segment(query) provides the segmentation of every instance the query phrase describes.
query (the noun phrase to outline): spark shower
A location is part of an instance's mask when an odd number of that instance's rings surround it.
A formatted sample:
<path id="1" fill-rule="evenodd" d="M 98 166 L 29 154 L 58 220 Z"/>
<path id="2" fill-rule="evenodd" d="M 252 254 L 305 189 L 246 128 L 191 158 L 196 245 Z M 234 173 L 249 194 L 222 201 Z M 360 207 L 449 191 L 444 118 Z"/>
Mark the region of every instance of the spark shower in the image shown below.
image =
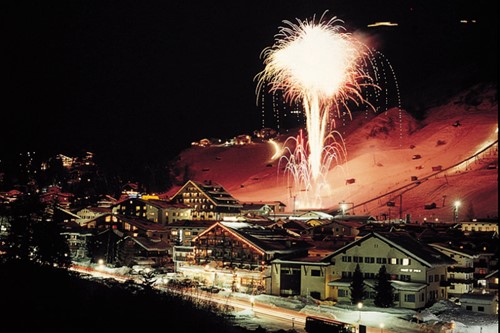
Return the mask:
<path id="1" fill-rule="evenodd" d="M 370 89 L 373 96 L 378 96 L 380 89 L 377 83 L 378 75 L 373 54 L 368 46 L 346 31 L 342 25 L 343 21 L 335 17 L 326 20 L 327 11 L 316 21 L 314 16 L 310 21 L 297 19 L 297 24 L 284 20 L 284 26 L 280 27 L 273 46 L 265 48 L 261 54 L 265 67 L 263 71 L 256 75 L 257 85 L 257 96 L 263 87 L 268 87 L 270 93 L 281 91 L 286 102 L 302 104 L 306 120 L 306 134 L 301 133 L 296 137 L 291 137 L 284 144 L 280 161 L 286 164 L 284 168 L 289 184 L 290 196 L 294 198 L 294 208 L 318 208 L 322 206 L 322 197 L 329 193 L 330 187 L 326 178 L 329 171 L 334 167 L 341 167 L 346 161 L 347 153 L 344 141 L 340 133 L 336 129 L 336 120 L 346 117 L 352 119 L 351 108 L 365 108 L 376 111 L 376 107 L 370 103 L 366 97 L 365 89 Z M 295 200 L 298 196 L 298 207 Z"/>

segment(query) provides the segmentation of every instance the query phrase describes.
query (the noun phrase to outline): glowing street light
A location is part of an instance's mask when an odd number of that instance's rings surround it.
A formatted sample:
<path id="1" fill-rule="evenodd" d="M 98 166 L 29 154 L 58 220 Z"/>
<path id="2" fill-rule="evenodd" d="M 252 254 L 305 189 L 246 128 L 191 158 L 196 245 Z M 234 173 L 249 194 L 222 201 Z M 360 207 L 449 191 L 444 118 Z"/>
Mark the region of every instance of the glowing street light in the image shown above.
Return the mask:
<path id="1" fill-rule="evenodd" d="M 347 208 L 347 203 L 343 202 L 341 204 L 340 202 L 340 207 L 342 212 L 342 216 L 344 216 L 348 207 Z"/>
<path id="2" fill-rule="evenodd" d="M 381 329 L 381 333 L 383 333 L 383 329 L 385 325 L 383 324 L 385 323 L 380 323 L 379 325 Z"/>
<path id="3" fill-rule="evenodd" d="M 359 312 L 358 325 L 361 321 L 361 310 L 363 306 L 363 303 L 362 302 L 358 302 L 357 304 L 358 312 Z"/>
<path id="4" fill-rule="evenodd" d="M 457 223 L 458 223 L 458 209 L 461 203 L 458 200 L 454 202 L 454 222 Z"/>

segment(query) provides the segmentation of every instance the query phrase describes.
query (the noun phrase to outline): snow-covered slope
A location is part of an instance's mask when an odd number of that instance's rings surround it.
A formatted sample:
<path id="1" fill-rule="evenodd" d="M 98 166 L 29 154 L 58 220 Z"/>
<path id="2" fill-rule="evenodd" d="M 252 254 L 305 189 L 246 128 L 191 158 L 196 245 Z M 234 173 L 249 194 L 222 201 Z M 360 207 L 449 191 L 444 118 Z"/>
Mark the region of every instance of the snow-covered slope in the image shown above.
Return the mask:
<path id="1" fill-rule="evenodd" d="M 453 221 L 454 201 L 460 200 L 459 219 L 498 217 L 498 114 L 496 86 L 476 86 L 437 105 L 428 108 L 424 119 L 419 121 L 403 110 L 395 108 L 379 114 L 354 114 L 353 119 L 335 127 L 345 140 L 347 162 L 332 167 L 327 177 L 330 190 L 322 199 L 322 207 L 309 208 L 338 209 L 341 201 L 349 202 L 349 214 L 384 216 L 391 219 L 406 218 L 408 213 L 412 221 L 434 220 Z M 251 202 L 279 200 L 286 204 L 288 212 L 299 207 L 283 174 L 283 161 L 272 158 L 276 148 L 269 142 L 256 142 L 242 146 L 191 147 L 182 152 L 175 161 L 179 183 L 186 179 L 215 181 L 221 184 L 238 200 Z M 295 130 L 275 139 L 282 145 L 290 135 L 297 135 Z M 436 204 L 435 209 L 425 209 L 424 205 Z M 347 184 L 345 179 L 355 179 L 354 183 Z M 386 206 L 389 201 L 394 202 L 394 206 Z M 177 187 L 168 192 L 175 193 Z"/>

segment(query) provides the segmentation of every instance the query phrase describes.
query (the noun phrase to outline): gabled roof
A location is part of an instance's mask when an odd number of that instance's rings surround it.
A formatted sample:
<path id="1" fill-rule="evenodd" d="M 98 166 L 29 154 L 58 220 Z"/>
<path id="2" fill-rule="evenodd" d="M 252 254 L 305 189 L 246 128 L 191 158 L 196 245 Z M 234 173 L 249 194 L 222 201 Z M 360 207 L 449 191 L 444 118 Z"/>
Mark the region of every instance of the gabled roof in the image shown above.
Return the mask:
<path id="1" fill-rule="evenodd" d="M 242 206 L 239 201 L 230 195 L 222 186 L 215 182 L 211 181 L 201 182 L 189 180 L 186 184 L 179 189 L 172 198 L 175 198 L 189 186 L 193 186 L 197 188 L 206 198 L 216 206 L 223 207 L 234 207 L 241 208 Z"/>
<path id="2" fill-rule="evenodd" d="M 367 224 L 361 222 L 357 220 L 334 220 L 334 221 L 330 223 L 335 223 L 346 227 L 351 228 L 357 229 Z"/>
<path id="3" fill-rule="evenodd" d="M 269 206 L 275 206 L 277 205 L 282 207 L 286 207 L 286 206 L 283 202 L 279 201 L 262 201 L 254 202 L 256 201 L 252 201 L 250 202 L 241 202 L 245 207 L 245 209 L 248 209 L 248 207 L 261 207 L 266 205 Z"/>
<path id="4" fill-rule="evenodd" d="M 61 234 L 73 234 L 88 235 L 88 236 L 92 235 L 92 231 L 86 228 L 82 228 L 79 224 L 73 221 L 68 221 L 70 222 L 66 222 L 60 223 L 61 229 Z"/>
<path id="5" fill-rule="evenodd" d="M 170 208 L 179 209 L 186 209 L 191 208 L 183 204 L 176 203 L 169 201 L 158 199 L 146 199 L 148 200 L 140 199 L 136 199 L 138 200 L 145 203 L 161 209 L 166 209 Z"/>
<path id="6" fill-rule="evenodd" d="M 262 203 L 256 204 L 258 203 L 242 203 L 242 209 L 245 210 L 262 210 L 267 209 L 272 210 L 272 209 L 269 205 Z"/>
<path id="7" fill-rule="evenodd" d="M 309 211 L 304 213 L 297 216 L 290 216 L 289 220 L 299 220 L 318 219 L 328 219 L 332 220 L 333 216 L 327 213 L 320 211 Z"/>
<path id="8" fill-rule="evenodd" d="M 117 215 L 117 218 L 121 221 L 129 223 L 129 224 L 134 226 L 141 230 L 146 231 L 167 231 L 167 229 L 162 225 L 158 223 L 154 223 L 146 219 L 133 216 L 119 215 Z"/>
<path id="9" fill-rule="evenodd" d="M 157 251 L 164 252 L 168 251 L 169 245 L 165 240 L 161 239 L 156 239 L 145 237 L 136 237 L 126 236 L 125 239 L 130 239 L 137 243 L 140 246 L 148 251 Z"/>
<path id="10" fill-rule="evenodd" d="M 90 206 L 83 209 L 91 210 L 92 212 L 105 214 L 106 213 L 111 213 L 112 211 L 110 207 L 102 207 Z"/>
<path id="11" fill-rule="evenodd" d="M 479 256 L 477 252 L 478 251 L 473 251 L 469 249 L 465 249 L 465 248 L 461 249 L 456 247 L 450 246 L 446 244 L 440 243 L 430 243 L 429 245 L 439 250 L 447 251 L 455 253 L 471 259 L 478 258 Z"/>
<path id="12" fill-rule="evenodd" d="M 63 208 L 59 206 L 56 206 L 56 210 L 57 209 L 62 212 L 68 215 L 69 216 L 74 217 L 74 218 L 78 219 L 81 217 L 79 216 L 78 215 L 74 213 L 69 210 Z"/>
<path id="13" fill-rule="evenodd" d="M 210 220 L 180 220 L 172 222 L 166 225 L 166 228 L 178 227 L 193 228 L 208 228 L 214 224 L 216 223 L 216 221 Z"/>
<path id="14" fill-rule="evenodd" d="M 357 221 L 365 223 L 373 221 L 376 221 L 376 218 L 370 215 L 337 215 L 333 216 L 333 219 L 337 221 Z"/>
<path id="15" fill-rule="evenodd" d="M 456 264 L 456 261 L 450 258 L 436 249 L 414 238 L 406 232 L 373 232 L 339 249 L 324 259 L 330 261 L 332 257 L 338 255 L 355 246 L 359 246 L 368 239 L 375 237 L 386 243 L 390 246 L 395 248 L 428 267 L 443 265 L 451 265 Z"/>
<path id="16" fill-rule="evenodd" d="M 196 237 L 193 241 L 215 228 L 219 227 L 224 229 L 235 236 L 248 244 L 259 252 L 269 252 L 292 253 L 301 250 L 305 250 L 312 247 L 312 245 L 303 240 L 289 236 L 285 230 L 266 228 L 262 226 L 245 222 L 216 222 L 216 223 Z"/>
<path id="17" fill-rule="evenodd" d="M 283 224 L 283 228 L 287 229 L 296 230 L 307 230 L 312 228 L 314 228 L 305 222 L 307 221 L 301 220 L 289 220 Z"/>

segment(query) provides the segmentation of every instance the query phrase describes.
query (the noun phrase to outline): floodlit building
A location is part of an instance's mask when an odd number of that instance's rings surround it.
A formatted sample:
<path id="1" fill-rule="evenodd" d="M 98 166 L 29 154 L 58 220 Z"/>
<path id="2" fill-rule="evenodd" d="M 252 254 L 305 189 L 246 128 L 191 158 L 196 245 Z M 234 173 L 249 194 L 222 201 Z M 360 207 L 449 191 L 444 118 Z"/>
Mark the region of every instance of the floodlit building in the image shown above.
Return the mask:
<path id="1" fill-rule="evenodd" d="M 449 297 L 458 297 L 462 295 L 473 291 L 474 287 L 474 260 L 478 258 L 478 254 L 470 250 L 452 248 L 443 244 L 428 244 L 451 258 L 457 262 L 456 265 L 452 265 L 448 267 L 447 278 L 448 285 L 447 290 Z"/>
<path id="2" fill-rule="evenodd" d="M 209 180 L 200 182 L 190 180 L 172 196 L 171 202 L 185 205 L 191 209 L 192 220 L 222 220 L 226 217 L 234 217 L 240 215 L 243 205 L 226 191 L 221 185 Z"/>

